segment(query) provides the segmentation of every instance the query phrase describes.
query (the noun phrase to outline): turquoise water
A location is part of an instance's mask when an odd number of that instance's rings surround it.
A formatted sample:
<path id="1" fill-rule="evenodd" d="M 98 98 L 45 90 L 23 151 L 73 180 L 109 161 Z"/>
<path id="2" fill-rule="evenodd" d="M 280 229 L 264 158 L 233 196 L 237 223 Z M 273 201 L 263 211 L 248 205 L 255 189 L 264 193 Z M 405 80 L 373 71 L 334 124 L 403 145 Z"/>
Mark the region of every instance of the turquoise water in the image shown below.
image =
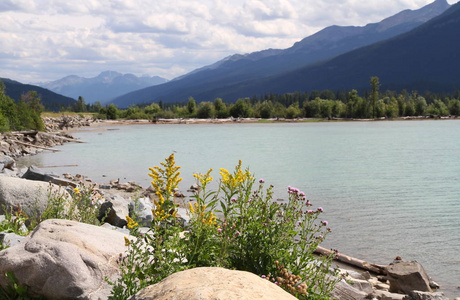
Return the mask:
<path id="1" fill-rule="evenodd" d="M 25 162 L 42 166 L 79 165 L 75 167 L 46 169 L 59 174 L 66 172 L 85 174 L 99 183 L 119 178 L 123 181 L 134 180 L 145 187 L 149 186 L 148 168 L 158 164 L 171 153 L 175 153 L 177 163 L 182 166 L 184 181 L 181 188 L 184 192 L 193 182 L 192 174 L 214 168 L 213 176 L 218 177 L 218 168 L 233 169 L 239 159 L 255 173 L 257 178 L 264 178 L 266 183 L 274 184 L 279 197 L 284 197 L 286 186 L 291 185 L 304 191 L 315 206 L 322 206 L 325 210 L 324 218 L 328 220 L 333 232 L 327 239 L 325 247 L 337 248 L 343 253 L 375 263 L 386 264 L 399 254 L 405 260 L 416 260 L 422 263 L 430 276 L 442 285 L 442 290 L 451 297 L 460 295 L 460 213 L 460 121 L 394 121 L 390 122 L 365 122 L 254 124 L 142 125 L 112 127 L 113 130 L 80 132 L 75 134 L 86 144 L 67 144 L 61 147 L 62 152 L 41 154 L 30 158 Z"/>

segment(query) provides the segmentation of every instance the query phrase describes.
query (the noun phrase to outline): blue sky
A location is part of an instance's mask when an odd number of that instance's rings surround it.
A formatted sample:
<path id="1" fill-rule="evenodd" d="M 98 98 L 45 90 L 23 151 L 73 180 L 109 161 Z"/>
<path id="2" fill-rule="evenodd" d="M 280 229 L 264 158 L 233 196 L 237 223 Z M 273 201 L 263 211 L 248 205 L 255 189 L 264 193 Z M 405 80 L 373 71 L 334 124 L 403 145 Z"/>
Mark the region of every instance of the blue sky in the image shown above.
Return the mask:
<path id="1" fill-rule="evenodd" d="M 417 9 L 435 0 L 227 0 L 171 0 L 167 1 L 149 0 L 0 0 L 0 77 L 6 77 L 26 83 L 56 80 L 71 74 L 86 77 L 93 77 L 106 70 L 110 70 L 138 75 L 160 76 L 170 79 L 215 62 L 227 56 L 238 53 L 243 54 L 270 48 L 285 49 L 303 38 L 331 25 L 354 25 L 359 26 L 379 21 L 405 9 Z M 452 5 L 457 0 L 448 0 Z"/>

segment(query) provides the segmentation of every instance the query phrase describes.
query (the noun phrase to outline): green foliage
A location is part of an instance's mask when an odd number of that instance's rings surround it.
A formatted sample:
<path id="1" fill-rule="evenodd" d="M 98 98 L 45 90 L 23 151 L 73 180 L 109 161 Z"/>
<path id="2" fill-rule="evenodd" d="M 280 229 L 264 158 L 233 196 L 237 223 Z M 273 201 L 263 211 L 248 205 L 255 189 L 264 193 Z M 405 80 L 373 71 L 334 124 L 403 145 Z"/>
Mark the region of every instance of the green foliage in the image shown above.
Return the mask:
<path id="1" fill-rule="evenodd" d="M 125 242 L 128 249 L 126 256 L 120 256 L 118 262 L 123 276 L 116 282 L 110 282 L 113 286 L 111 299 L 126 299 L 144 287 L 155 283 L 175 272 L 195 267 L 216 266 L 249 271 L 267 278 L 275 283 L 280 278 L 295 278 L 299 288 L 292 289 L 285 281 L 276 283 L 301 299 L 327 299 L 336 281 L 329 279 L 332 257 L 315 258 L 312 253 L 330 231 L 326 221 L 319 221 L 323 208 L 310 209 L 311 205 L 304 193 L 292 187 L 288 187 L 288 199 L 280 203 L 273 201 L 273 186 L 266 188 L 263 179 L 256 182 L 249 169 L 243 170 L 241 160 L 232 173 L 224 169 L 220 169 L 221 178 L 217 189 L 211 190 L 208 184 L 214 180 L 211 176 L 212 169 L 204 174 L 194 174 L 199 188 L 189 205 L 190 223 L 186 228 L 176 216 L 176 209 L 172 199 L 172 192 L 180 181 L 179 167 L 175 165 L 174 156 L 172 155 L 159 167 L 150 168 L 153 186 L 157 193 L 156 208 L 152 211 L 154 217 L 149 231 L 144 234 L 139 233 L 137 221 L 127 217 L 132 237 L 126 237 Z"/>
<path id="2" fill-rule="evenodd" d="M 41 100 L 36 91 L 29 91 L 28 93 L 21 95 L 21 98 L 18 104 L 4 93 L 5 92 L 3 83 L 1 83 L 0 94 L 0 132 L 3 132 L 12 130 L 16 131 L 23 130 L 37 130 L 44 131 L 44 125 L 41 119 L 40 115 L 43 110 L 43 105 L 41 104 Z"/>

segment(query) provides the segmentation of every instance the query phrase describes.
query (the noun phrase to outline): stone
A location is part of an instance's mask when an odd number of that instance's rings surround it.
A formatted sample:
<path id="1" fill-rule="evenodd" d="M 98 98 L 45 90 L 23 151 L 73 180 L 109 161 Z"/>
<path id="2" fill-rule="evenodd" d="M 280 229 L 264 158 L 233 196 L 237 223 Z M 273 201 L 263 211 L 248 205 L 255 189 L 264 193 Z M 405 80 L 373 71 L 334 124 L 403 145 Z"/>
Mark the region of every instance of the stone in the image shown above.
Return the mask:
<path id="1" fill-rule="evenodd" d="M 9 211 L 12 209 L 16 211 L 19 205 L 24 212 L 29 216 L 40 215 L 42 214 L 47 206 L 49 199 L 49 194 L 57 195 L 61 195 L 70 201 L 71 198 L 67 191 L 54 184 L 44 182 L 11 177 L 0 177 L 0 213 L 4 213 L 3 206 Z"/>
<path id="2" fill-rule="evenodd" d="M 16 245 L 22 242 L 26 237 L 24 236 L 18 235 L 14 233 L 2 233 L 4 232 L 0 233 L 0 245 L 11 247 Z"/>
<path id="3" fill-rule="evenodd" d="M 105 280 L 106 276 L 110 281 L 116 281 L 119 276 L 119 268 L 116 260 L 126 249 L 124 239 L 125 235 L 116 231 L 74 221 L 50 219 L 42 222 L 35 229 L 23 242 L 0 252 L 0 286 L 5 287 L 8 282 L 3 274 L 12 270 L 18 281 L 18 285 L 27 286 L 31 296 L 42 296 L 49 300 L 68 299 L 108 299 L 111 292 L 111 287 Z"/>
<path id="4" fill-rule="evenodd" d="M 407 296 L 403 294 L 402 294 L 387 292 L 389 291 L 383 291 L 377 290 L 372 293 L 372 299 L 377 298 L 375 299 L 382 300 L 402 300 Z"/>
<path id="5" fill-rule="evenodd" d="M 76 183 L 67 179 L 63 179 L 59 178 L 55 174 L 51 173 L 46 173 L 34 166 L 30 166 L 27 170 L 22 177 L 24 179 L 40 181 L 49 182 L 62 186 L 70 186 L 74 188 L 78 186 Z"/>
<path id="6" fill-rule="evenodd" d="M 0 164 L 4 165 L 2 169 L 5 168 L 12 170 L 15 166 L 15 160 L 9 156 L 5 155 L 0 155 Z"/>
<path id="7" fill-rule="evenodd" d="M 333 299 L 342 300 L 361 300 L 365 299 L 368 295 L 368 293 L 361 291 L 358 289 L 349 284 L 344 280 L 342 278 L 335 286 L 332 292 L 332 297 Z"/>
<path id="8" fill-rule="evenodd" d="M 387 269 L 388 274 L 387 278 L 390 284 L 390 292 L 400 293 L 404 294 L 408 294 L 412 291 L 432 292 L 430 285 L 430 279 L 422 265 L 415 261 L 411 261 L 409 262 L 402 262 L 388 266 Z"/>
<path id="9" fill-rule="evenodd" d="M 142 226 L 150 226 L 152 221 L 153 221 L 152 209 L 154 209 L 154 205 L 151 200 L 147 197 L 137 199 L 129 204 L 129 208 L 130 216 L 135 216 L 137 222 Z"/>
<path id="10" fill-rule="evenodd" d="M 286 299 L 297 299 L 295 297 L 274 284 L 254 274 L 243 271 L 229 270 L 222 268 L 211 268 L 201 267 L 178 272 L 169 276 L 160 282 L 145 288 L 129 299 L 132 300 L 164 300 L 168 299 L 183 300 L 203 300 L 207 299 L 224 300 L 230 300 L 237 299 L 241 300 L 264 299 L 282 300 Z"/>
<path id="11" fill-rule="evenodd" d="M 103 202 L 99 210 L 98 217 L 99 220 L 121 228 L 127 225 L 126 216 L 130 215 L 129 214 L 129 204 L 130 200 L 127 200 L 122 197 L 118 195 L 114 195 L 109 199 Z"/>
<path id="12" fill-rule="evenodd" d="M 448 300 L 448 298 L 444 296 L 444 294 L 440 292 L 435 292 L 435 293 L 416 291 L 412 291 L 410 294 L 409 292 L 409 296 L 411 300 Z"/>
<path id="13" fill-rule="evenodd" d="M 360 279 L 350 278 L 347 280 L 351 285 L 351 286 L 355 288 L 368 294 L 373 292 L 373 286 L 369 281 Z"/>

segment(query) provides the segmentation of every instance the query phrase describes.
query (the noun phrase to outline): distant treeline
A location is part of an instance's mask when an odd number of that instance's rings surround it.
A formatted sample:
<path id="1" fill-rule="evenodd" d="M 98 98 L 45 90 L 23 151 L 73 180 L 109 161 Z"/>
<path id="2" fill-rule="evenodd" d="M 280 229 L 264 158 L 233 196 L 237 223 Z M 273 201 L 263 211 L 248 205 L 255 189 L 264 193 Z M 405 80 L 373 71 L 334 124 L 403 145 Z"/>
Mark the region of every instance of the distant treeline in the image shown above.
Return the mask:
<path id="1" fill-rule="evenodd" d="M 30 91 L 21 95 L 19 102 L 17 103 L 5 94 L 5 85 L 0 80 L 0 132 L 28 130 L 38 130 L 43 131 L 45 127 L 41 118 L 40 115 L 44 108 L 36 91 Z"/>
<path id="2" fill-rule="evenodd" d="M 428 115 L 437 116 L 460 115 L 460 92 L 449 96 L 427 92 L 421 95 L 414 91 L 410 92 L 404 91 L 398 93 L 393 91 L 379 92 L 379 82 L 377 77 L 371 77 L 371 90 L 360 96 L 356 90 L 345 92 L 334 92 L 329 90 L 321 91 L 287 93 L 282 95 L 274 94 L 268 94 L 261 97 L 255 96 L 251 98 L 238 99 L 235 103 L 228 103 L 219 97 L 212 102 L 199 102 L 191 97 L 188 102 L 172 104 L 155 103 L 133 106 L 126 109 L 119 109 L 113 104 L 103 107 L 98 103 L 91 105 L 86 105 L 81 97 L 77 102 L 77 108 L 73 111 L 82 112 L 89 111 L 98 113 L 98 117 L 105 119 L 115 119 L 119 118 L 130 119 L 179 118 L 246 118 L 250 117 L 267 119 L 272 118 L 353 118 L 357 119 L 378 118 L 392 118 L 410 116 L 424 116 Z"/>

